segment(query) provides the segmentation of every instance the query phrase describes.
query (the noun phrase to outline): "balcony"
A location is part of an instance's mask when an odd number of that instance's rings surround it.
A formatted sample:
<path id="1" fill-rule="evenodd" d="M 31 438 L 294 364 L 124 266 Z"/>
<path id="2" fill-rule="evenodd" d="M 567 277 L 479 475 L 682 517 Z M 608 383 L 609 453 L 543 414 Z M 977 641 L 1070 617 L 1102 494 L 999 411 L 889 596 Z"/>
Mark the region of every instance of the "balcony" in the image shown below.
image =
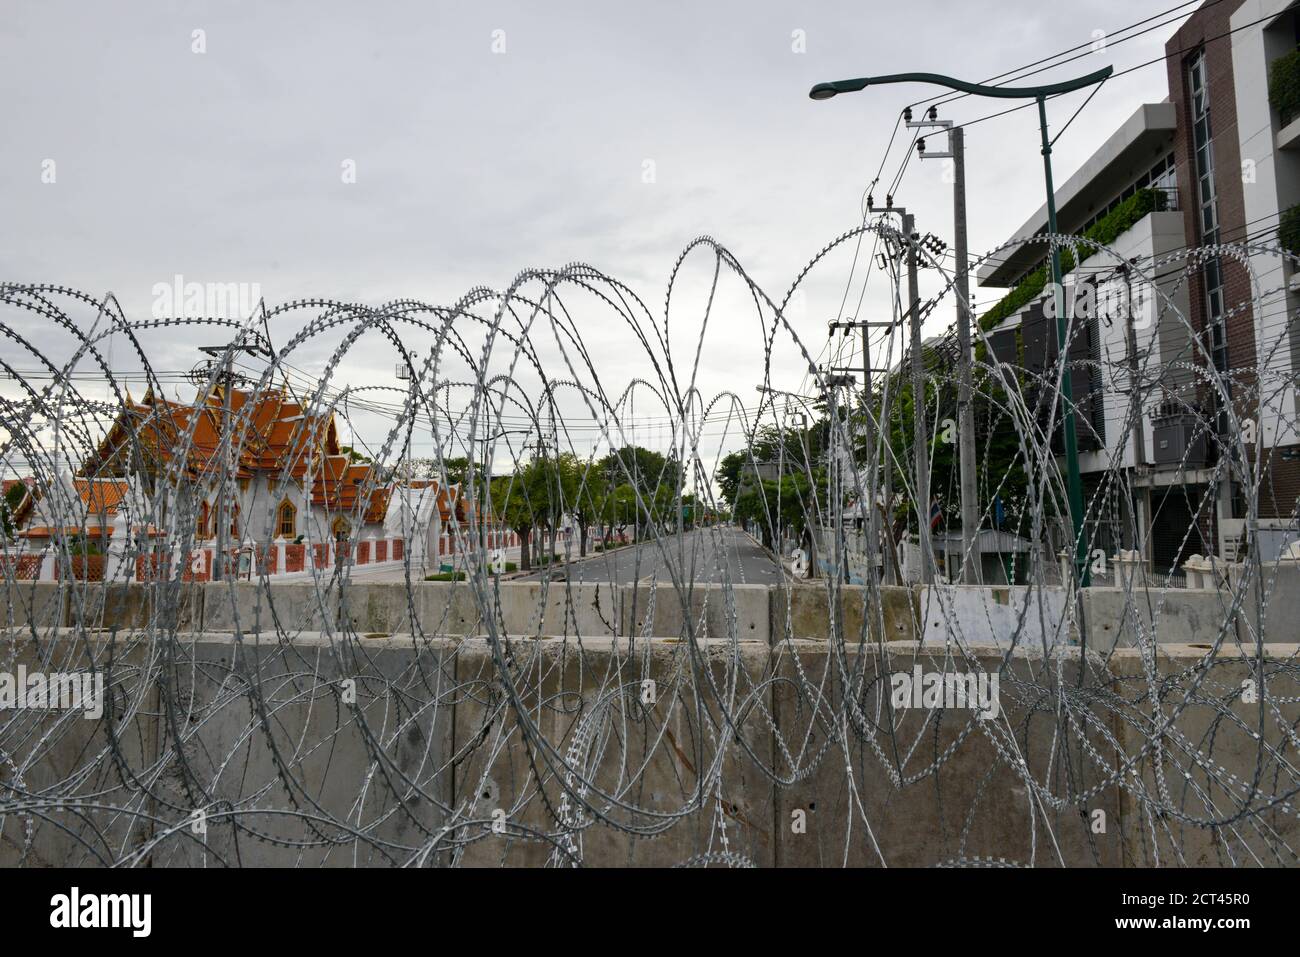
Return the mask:
<path id="1" fill-rule="evenodd" d="M 1283 133 L 1288 133 L 1295 125 L 1293 121 L 1300 117 L 1300 48 L 1276 59 L 1270 64 L 1268 81 L 1270 105 L 1278 112 Z M 1281 134 L 1279 134 L 1279 148 L 1289 148 L 1281 144 Z M 1287 141 L 1292 142 L 1295 138 L 1293 133 Z"/>
<path id="2" fill-rule="evenodd" d="M 1177 186 L 1153 186 L 1148 188 L 1161 195 L 1157 200 L 1153 211 L 1176 212 L 1181 210 L 1179 199 L 1179 191 Z"/>

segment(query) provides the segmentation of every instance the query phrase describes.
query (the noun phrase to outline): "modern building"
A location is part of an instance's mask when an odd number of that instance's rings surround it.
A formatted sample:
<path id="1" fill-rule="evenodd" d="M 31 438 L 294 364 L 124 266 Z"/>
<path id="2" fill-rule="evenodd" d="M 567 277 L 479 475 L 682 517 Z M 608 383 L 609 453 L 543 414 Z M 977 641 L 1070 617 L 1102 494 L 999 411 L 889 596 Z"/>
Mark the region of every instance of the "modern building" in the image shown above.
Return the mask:
<path id="1" fill-rule="evenodd" d="M 1284 0 L 1209 0 L 1194 12 L 1165 45 L 1169 100 L 1140 107 L 1057 191 L 1060 233 L 1092 233 L 1118 253 L 1085 260 L 1065 282 L 1093 286 L 1100 307 L 1096 318 L 1081 323 L 1070 350 L 1080 449 L 1093 533 L 1104 548 L 1141 546 L 1156 572 L 1172 572 L 1193 552 L 1236 560 L 1245 530 L 1248 496 L 1240 478 L 1257 478 L 1261 556 L 1271 560 L 1296 536 L 1296 512 L 1300 491 L 1300 333 L 1296 329 L 1300 277 L 1278 249 L 1279 238 L 1300 249 L 1300 143 L 1300 12 Z M 1003 317 L 993 336 L 995 353 L 1032 371 L 1050 368 L 1057 356 L 1053 333 L 1040 298 Z M 1041 265 L 1047 252 L 1043 243 L 1018 243 L 994 256 L 976 273 L 982 286 L 1015 286 Z M 1128 541 L 1121 515 L 1105 506 L 1106 487 L 1121 488 L 1130 488 L 1147 541 Z M 1015 235 L 1026 238 L 1046 231 L 1043 207 Z M 1109 307 L 1116 292 L 1136 293 L 1130 310 Z M 1116 223 L 1112 217 L 1138 194 L 1150 197 Z M 1223 244 L 1251 244 L 1248 257 Z M 1237 461 L 1237 438 L 1245 445 L 1245 459 Z M 1104 527 L 1118 520 L 1118 536 Z"/>
<path id="2" fill-rule="evenodd" d="M 1224 227 L 1228 238 L 1270 245 L 1277 239 L 1292 252 L 1300 251 L 1300 231 L 1296 227 L 1300 197 L 1300 5 L 1282 0 L 1247 0 L 1223 5 L 1233 8 L 1227 20 L 1231 44 L 1231 85 L 1236 115 L 1235 136 L 1241 172 L 1240 183 L 1231 184 Z M 1296 505 L 1300 492 L 1300 341 L 1296 318 L 1300 303 L 1300 270 L 1282 254 L 1259 251 L 1249 258 L 1258 292 L 1251 325 L 1254 338 L 1254 363 L 1260 369 L 1257 426 L 1263 462 L 1260 489 L 1261 541 L 1267 553 L 1296 537 Z M 1210 91 L 1211 110 L 1218 108 L 1221 97 Z M 1222 33 L 1220 16 L 1209 29 Z M 1242 196 L 1239 211 L 1234 200 L 1237 188 Z"/>
<path id="3" fill-rule="evenodd" d="M 1177 567 L 1179 555 L 1205 551 L 1202 540 L 1183 541 L 1190 523 L 1179 504 L 1196 494 L 1187 486 L 1207 481 L 1210 472 L 1196 445 L 1173 447 L 1159 426 L 1161 414 L 1196 407 L 1194 376 L 1178 367 L 1191 359 L 1188 292 L 1181 265 L 1166 261 L 1185 246 L 1181 193 L 1176 184 L 1176 109 L 1167 102 L 1141 105 L 1056 191 L 1060 233 L 1093 236 L 1114 253 L 1080 247 L 1080 262 L 1065 275 L 1067 306 L 1075 316 L 1069 350 L 1081 472 L 1093 546 L 1113 555 L 1117 549 L 1142 548 L 1159 571 Z M 1046 426 L 1059 350 L 1050 288 L 1044 283 L 1048 244 L 1031 239 L 1048 231 L 1045 202 L 1015 234 L 1024 241 L 1010 241 L 975 272 L 981 286 L 1013 288 L 1005 300 L 983 314 L 994 358 L 1024 370 L 1027 397 Z M 1052 441 L 1058 454 L 1063 451 L 1059 427 Z M 1128 514 L 1122 503 L 1133 499 L 1136 514 Z"/>

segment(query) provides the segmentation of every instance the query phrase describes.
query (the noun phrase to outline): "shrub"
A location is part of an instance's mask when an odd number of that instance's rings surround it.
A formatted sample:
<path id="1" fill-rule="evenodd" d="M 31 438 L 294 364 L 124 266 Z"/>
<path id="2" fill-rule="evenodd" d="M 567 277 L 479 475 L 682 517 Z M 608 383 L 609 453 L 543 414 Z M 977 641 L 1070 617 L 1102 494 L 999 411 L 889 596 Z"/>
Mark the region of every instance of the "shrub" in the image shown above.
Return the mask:
<path id="1" fill-rule="evenodd" d="M 462 581 L 465 579 L 465 572 L 461 571 L 455 572 L 441 572 L 429 575 L 425 577 L 424 581 L 435 582 Z"/>
<path id="2" fill-rule="evenodd" d="M 1164 211 L 1168 198 L 1164 191 L 1155 189 L 1141 189 L 1124 201 L 1085 232 L 1085 237 L 1103 245 L 1108 245 L 1152 211 Z M 987 332 L 1007 317 L 1015 313 L 1041 295 L 1050 278 L 1050 260 L 1025 278 L 979 319 L 980 327 Z M 1061 269 L 1063 276 L 1075 266 L 1071 251 L 1065 248 L 1061 254 Z"/>
<path id="3" fill-rule="evenodd" d="M 96 542 L 83 537 L 74 535 L 67 540 L 67 552 L 70 557 L 80 557 L 97 556 L 103 554 L 102 550 Z"/>
<path id="4" fill-rule="evenodd" d="M 1300 48 L 1273 61 L 1269 68 L 1269 101 L 1271 106 L 1279 111 L 1285 124 L 1300 111 Z"/>
<path id="5" fill-rule="evenodd" d="M 1284 249 L 1295 255 L 1300 255 L 1300 204 L 1289 208 L 1281 215 L 1278 233 L 1279 242 Z"/>

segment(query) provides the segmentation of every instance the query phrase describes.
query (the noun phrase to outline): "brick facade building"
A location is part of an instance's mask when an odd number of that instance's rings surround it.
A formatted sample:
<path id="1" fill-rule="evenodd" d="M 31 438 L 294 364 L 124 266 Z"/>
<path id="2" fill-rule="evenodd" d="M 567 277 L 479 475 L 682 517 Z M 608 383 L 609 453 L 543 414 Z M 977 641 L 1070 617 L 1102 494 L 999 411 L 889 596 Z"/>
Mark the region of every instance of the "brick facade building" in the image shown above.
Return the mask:
<path id="1" fill-rule="evenodd" d="M 1253 132 L 1239 127 L 1240 75 L 1250 65 L 1264 72 L 1268 64 L 1243 64 L 1243 49 L 1233 47 L 1245 29 L 1263 30 L 1250 9 L 1248 22 L 1236 13 L 1249 5 L 1246 0 L 1216 0 L 1198 8 L 1165 45 L 1168 89 L 1179 120 L 1175 140 L 1178 181 L 1189 248 L 1221 243 L 1266 242 L 1276 238 L 1277 217 L 1253 219 L 1248 215 L 1246 190 L 1256 188 L 1255 169 L 1259 156 L 1243 156 L 1242 144 Z M 1261 319 L 1253 305 L 1252 271 L 1263 271 L 1253 259 L 1250 266 L 1232 257 L 1205 256 L 1201 269 L 1192 275 L 1189 318 L 1216 367 L 1228 378 L 1233 410 L 1247 440 L 1247 458 L 1253 463 L 1257 451 L 1251 437 L 1263 442 L 1259 511 L 1261 518 L 1293 519 L 1300 491 L 1300 458 L 1292 459 L 1277 428 L 1267 427 L 1259 403 L 1260 383 L 1256 371 L 1270 363 L 1268 344 L 1260 340 Z M 1241 489 L 1226 481 L 1219 491 L 1218 524 L 1206 513 L 1201 524 L 1210 541 L 1236 538 L 1244 512 Z M 1201 389 L 1202 408 L 1226 439 L 1235 438 L 1213 388 Z M 1294 413 L 1293 396 L 1282 395 L 1282 414 Z M 1294 313 L 1283 292 L 1282 311 Z M 1245 95 L 1258 98 L 1261 91 L 1252 89 Z M 1263 387 L 1268 394 L 1276 387 L 1270 383 Z"/>

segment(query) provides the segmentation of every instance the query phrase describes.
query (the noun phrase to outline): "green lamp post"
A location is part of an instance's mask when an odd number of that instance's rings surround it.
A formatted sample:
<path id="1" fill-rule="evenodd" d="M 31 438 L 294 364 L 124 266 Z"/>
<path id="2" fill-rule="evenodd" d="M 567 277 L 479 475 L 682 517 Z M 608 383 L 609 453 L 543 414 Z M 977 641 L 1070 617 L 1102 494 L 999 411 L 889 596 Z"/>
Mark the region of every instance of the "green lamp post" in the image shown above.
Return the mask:
<path id="1" fill-rule="evenodd" d="M 1051 162 L 1052 142 L 1048 135 L 1045 102 L 1048 97 L 1074 91 L 1098 84 L 1110 77 L 1114 68 L 1109 66 L 1088 75 L 1054 84 L 1030 87 L 1002 87 L 971 83 L 942 75 L 927 73 L 904 73 L 820 83 L 811 88 L 809 95 L 813 100 L 826 100 L 842 93 L 858 92 L 869 86 L 909 82 L 932 84 L 979 96 L 1008 99 L 1035 99 L 1038 106 L 1047 197 L 1048 233 L 1054 235 L 1058 232 Z M 1078 449 L 1071 379 L 1066 373 L 1062 379 L 1063 425 L 1068 481 L 1068 496 L 1075 543 L 1075 568 L 1082 587 L 1089 585 L 1090 573 L 1084 529 L 1083 491 L 1078 459 Z M 1059 246 L 1053 245 L 1051 252 L 1051 265 L 1059 349 L 1063 362 L 1067 354 L 1068 319 L 1064 307 Z"/>

